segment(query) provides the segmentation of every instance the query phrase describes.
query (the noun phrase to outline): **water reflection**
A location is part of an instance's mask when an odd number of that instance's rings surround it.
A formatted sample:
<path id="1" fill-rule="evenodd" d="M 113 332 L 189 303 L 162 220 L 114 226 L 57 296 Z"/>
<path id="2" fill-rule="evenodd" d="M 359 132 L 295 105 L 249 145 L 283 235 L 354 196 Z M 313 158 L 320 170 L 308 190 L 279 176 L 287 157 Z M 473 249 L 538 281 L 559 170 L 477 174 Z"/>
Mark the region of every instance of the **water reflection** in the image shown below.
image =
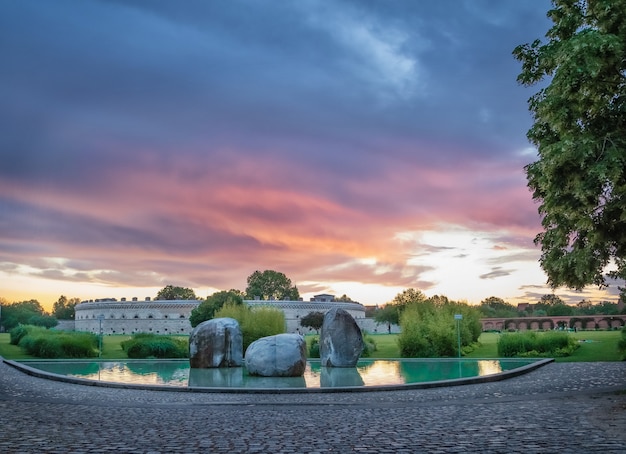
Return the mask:
<path id="1" fill-rule="evenodd" d="M 347 367 L 321 367 L 320 386 L 323 387 L 344 387 L 363 386 L 364 382 L 357 368 Z"/>
<path id="2" fill-rule="evenodd" d="M 319 361 L 309 361 L 303 377 L 258 377 L 248 375 L 244 367 L 209 369 L 190 369 L 187 361 L 156 360 L 152 361 L 105 361 L 99 362 L 77 361 L 29 361 L 25 363 L 32 367 L 58 374 L 95 380 L 124 383 L 218 388 L 298 388 L 343 387 L 389 385 L 447 380 L 495 374 L 532 363 L 532 360 L 361 360 L 355 368 L 329 368 L 321 367 Z"/>

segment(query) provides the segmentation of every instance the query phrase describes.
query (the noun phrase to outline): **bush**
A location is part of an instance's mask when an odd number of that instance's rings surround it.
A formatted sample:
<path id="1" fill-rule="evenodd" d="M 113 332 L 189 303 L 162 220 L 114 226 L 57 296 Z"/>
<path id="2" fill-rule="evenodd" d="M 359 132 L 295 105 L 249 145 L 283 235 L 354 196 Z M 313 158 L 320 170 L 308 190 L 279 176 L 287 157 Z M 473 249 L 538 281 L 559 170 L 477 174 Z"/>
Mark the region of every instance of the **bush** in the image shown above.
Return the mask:
<path id="1" fill-rule="evenodd" d="M 401 332 L 398 338 L 398 343 L 402 357 L 452 357 L 458 355 L 458 337 L 460 333 L 461 348 L 471 345 L 476 342 L 482 331 L 480 320 L 480 313 L 477 309 L 466 304 L 453 302 L 444 297 L 434 297 L 426 301 L 409 304 L 400 317 Z M 457 326 L 454 315 L 461 314 L 463 319 L 459 321 L 459 334 L 457 334 Z"/>
<path id="2" fill-rule="evenodd" d="M 237 320 L 240 326 L 243 337 L 243 349 L 244 353 L 251 343 L 263 337 L 284 333 L 285 331 L 285 319 L 284 314 L 280 309 L 269 307 L 260 307 L 252 309 L 245 305 L 231 304 L 226 304 L 215 313 L 215 318 L 228 317 Z"/>
<path id="3" fill-rule="evenodd" d="M 366 334 L 364 334 L 363 338 L 364 344 L 364 348 L 361 355 L 363 357 L 370 357 L 377 349 L 376 343 L 372 337 Z"/>
<path id="4" fill-rule="evenodd" d="M 10 344 L 14 345 L 18 345 L 22 338 L 28 334 L 29 329 L 35 328 L 30 325 L 21 325 L 21 324 L 10 330 Z"/>
<path id="5" fill-rule="evenodd" d="M 312 339 L 309 349 L 308 356 L 310 358 L 320 358 L 320 351 L 319 338 L 316 337 Z"/>
<path id="6" fill-rule="evenodd" d="M 131 339 L 121 342 L 121 346 L 128 357 L 134 359 L 157 358 L 184 358 L 188 357 L 188 343 L 186 339 L 174 338 L 170 336 L 161 335 L 146 333 L 139 333 L 134 335 Z"/>
<path id="7" fill-rule="evenodd" d="M 569 356 L 579 346 L 575 339 L 565 332 L 551 332 L 553 331 L 540 334 L 533 332 L 524 332 L 502 335 L 498 342 L 498 355 L 501 357 L 512 357 L 516 356 L 531 357 L 543 357 L 552 356 L 556 357 Z"/>
<path id="8" fill-rule="evenodd" d="M 621 338 L 618 342 L 618 349 L 622 355 L 622 360 L 626 360 L 626 325 L 622 328 L 621 333 Z"/>
<path id="9" fill-rule="evenodd" d="M 11 342 L 15 341 L 27 354 L 38 357 L 50 359 L 59 358 L 76 358 L 95 357 L 98 353 L 97 351 L 98 339 L 96 335 L 90 333 L 76 332 L 50 331 L 40 327 L 25 325 L 21 325 L 11 330 Z"/>

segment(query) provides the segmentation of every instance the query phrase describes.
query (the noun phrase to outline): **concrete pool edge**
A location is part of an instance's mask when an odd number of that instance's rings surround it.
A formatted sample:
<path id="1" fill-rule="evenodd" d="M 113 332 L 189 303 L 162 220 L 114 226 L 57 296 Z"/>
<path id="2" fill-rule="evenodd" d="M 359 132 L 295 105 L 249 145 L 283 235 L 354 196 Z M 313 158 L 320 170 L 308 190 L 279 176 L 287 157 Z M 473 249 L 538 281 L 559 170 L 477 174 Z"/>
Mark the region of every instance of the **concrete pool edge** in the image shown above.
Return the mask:
<path id="1" fill-rule="evenodd" d="M 249 388 L 203 387 L 180 387 L 165 385 L 134 384 L 102 381 L 86 379 L 47 372 L 17 361 L 9 360 L 0 357 L 4 363 L 30 376 L 56 381 L 86 386 L 157 391 L 209 393 L 267 394 L 335 393 L 340 392 L 371 392 L 425 389 L 457 386 L 500 381 L 516 377 L 530 372 L 554 361 L 553 358 L 541 359 L 514 369 L 488 375 L 437 381 L 404 384 L 322 388 Z"/>

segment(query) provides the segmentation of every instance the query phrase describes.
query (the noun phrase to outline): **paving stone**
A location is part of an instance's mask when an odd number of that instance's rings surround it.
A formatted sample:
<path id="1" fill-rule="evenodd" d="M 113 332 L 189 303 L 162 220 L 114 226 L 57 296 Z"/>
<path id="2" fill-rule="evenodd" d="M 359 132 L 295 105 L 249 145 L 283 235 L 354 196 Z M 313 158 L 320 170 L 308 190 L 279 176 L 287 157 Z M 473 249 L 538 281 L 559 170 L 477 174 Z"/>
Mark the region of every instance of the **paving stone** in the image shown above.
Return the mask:
<path id="1" fill-rule="evenodd" d="M 109 388 L 69 384 L 28 376 L 0 361 L 0 453 L 101 453 L 105 452 L 136 453 L 254 452 L 259 453 L 385 453 L 454 452 L 519 453 L 626 453 L 626 363 L 553 363 L 525 375 L 504 381 L 445 388 L 378 392 L 291 394 L 198 393 Z"/>

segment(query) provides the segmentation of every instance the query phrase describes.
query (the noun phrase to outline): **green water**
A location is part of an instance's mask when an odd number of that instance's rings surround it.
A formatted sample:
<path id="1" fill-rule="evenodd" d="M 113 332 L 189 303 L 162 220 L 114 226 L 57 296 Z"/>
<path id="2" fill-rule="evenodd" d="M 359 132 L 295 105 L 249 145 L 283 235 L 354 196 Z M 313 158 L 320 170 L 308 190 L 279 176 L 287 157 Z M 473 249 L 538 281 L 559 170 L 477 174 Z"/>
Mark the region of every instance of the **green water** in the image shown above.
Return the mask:
<path id="1" fill-rule="evenodd" d="M 187 360 L 82 361 L 23 361 L 25 365 L 56 374 L 106 382 L 147 385 L 162 385 L 180 387 L 227 388 L 310 388 L 357 387 L 398 385 L 459 379 L 497 374 L 533 363 L 534 360 L 505 359 L 487 360 L 418 360 L 414 359 L 382 360 L 362 360 L 353 368 L 331 368 L 321 367 L 319 361 L 309 361 L 303 377 L 262 377 L 250 376 L 244 368 L 190 369 Z"/>

